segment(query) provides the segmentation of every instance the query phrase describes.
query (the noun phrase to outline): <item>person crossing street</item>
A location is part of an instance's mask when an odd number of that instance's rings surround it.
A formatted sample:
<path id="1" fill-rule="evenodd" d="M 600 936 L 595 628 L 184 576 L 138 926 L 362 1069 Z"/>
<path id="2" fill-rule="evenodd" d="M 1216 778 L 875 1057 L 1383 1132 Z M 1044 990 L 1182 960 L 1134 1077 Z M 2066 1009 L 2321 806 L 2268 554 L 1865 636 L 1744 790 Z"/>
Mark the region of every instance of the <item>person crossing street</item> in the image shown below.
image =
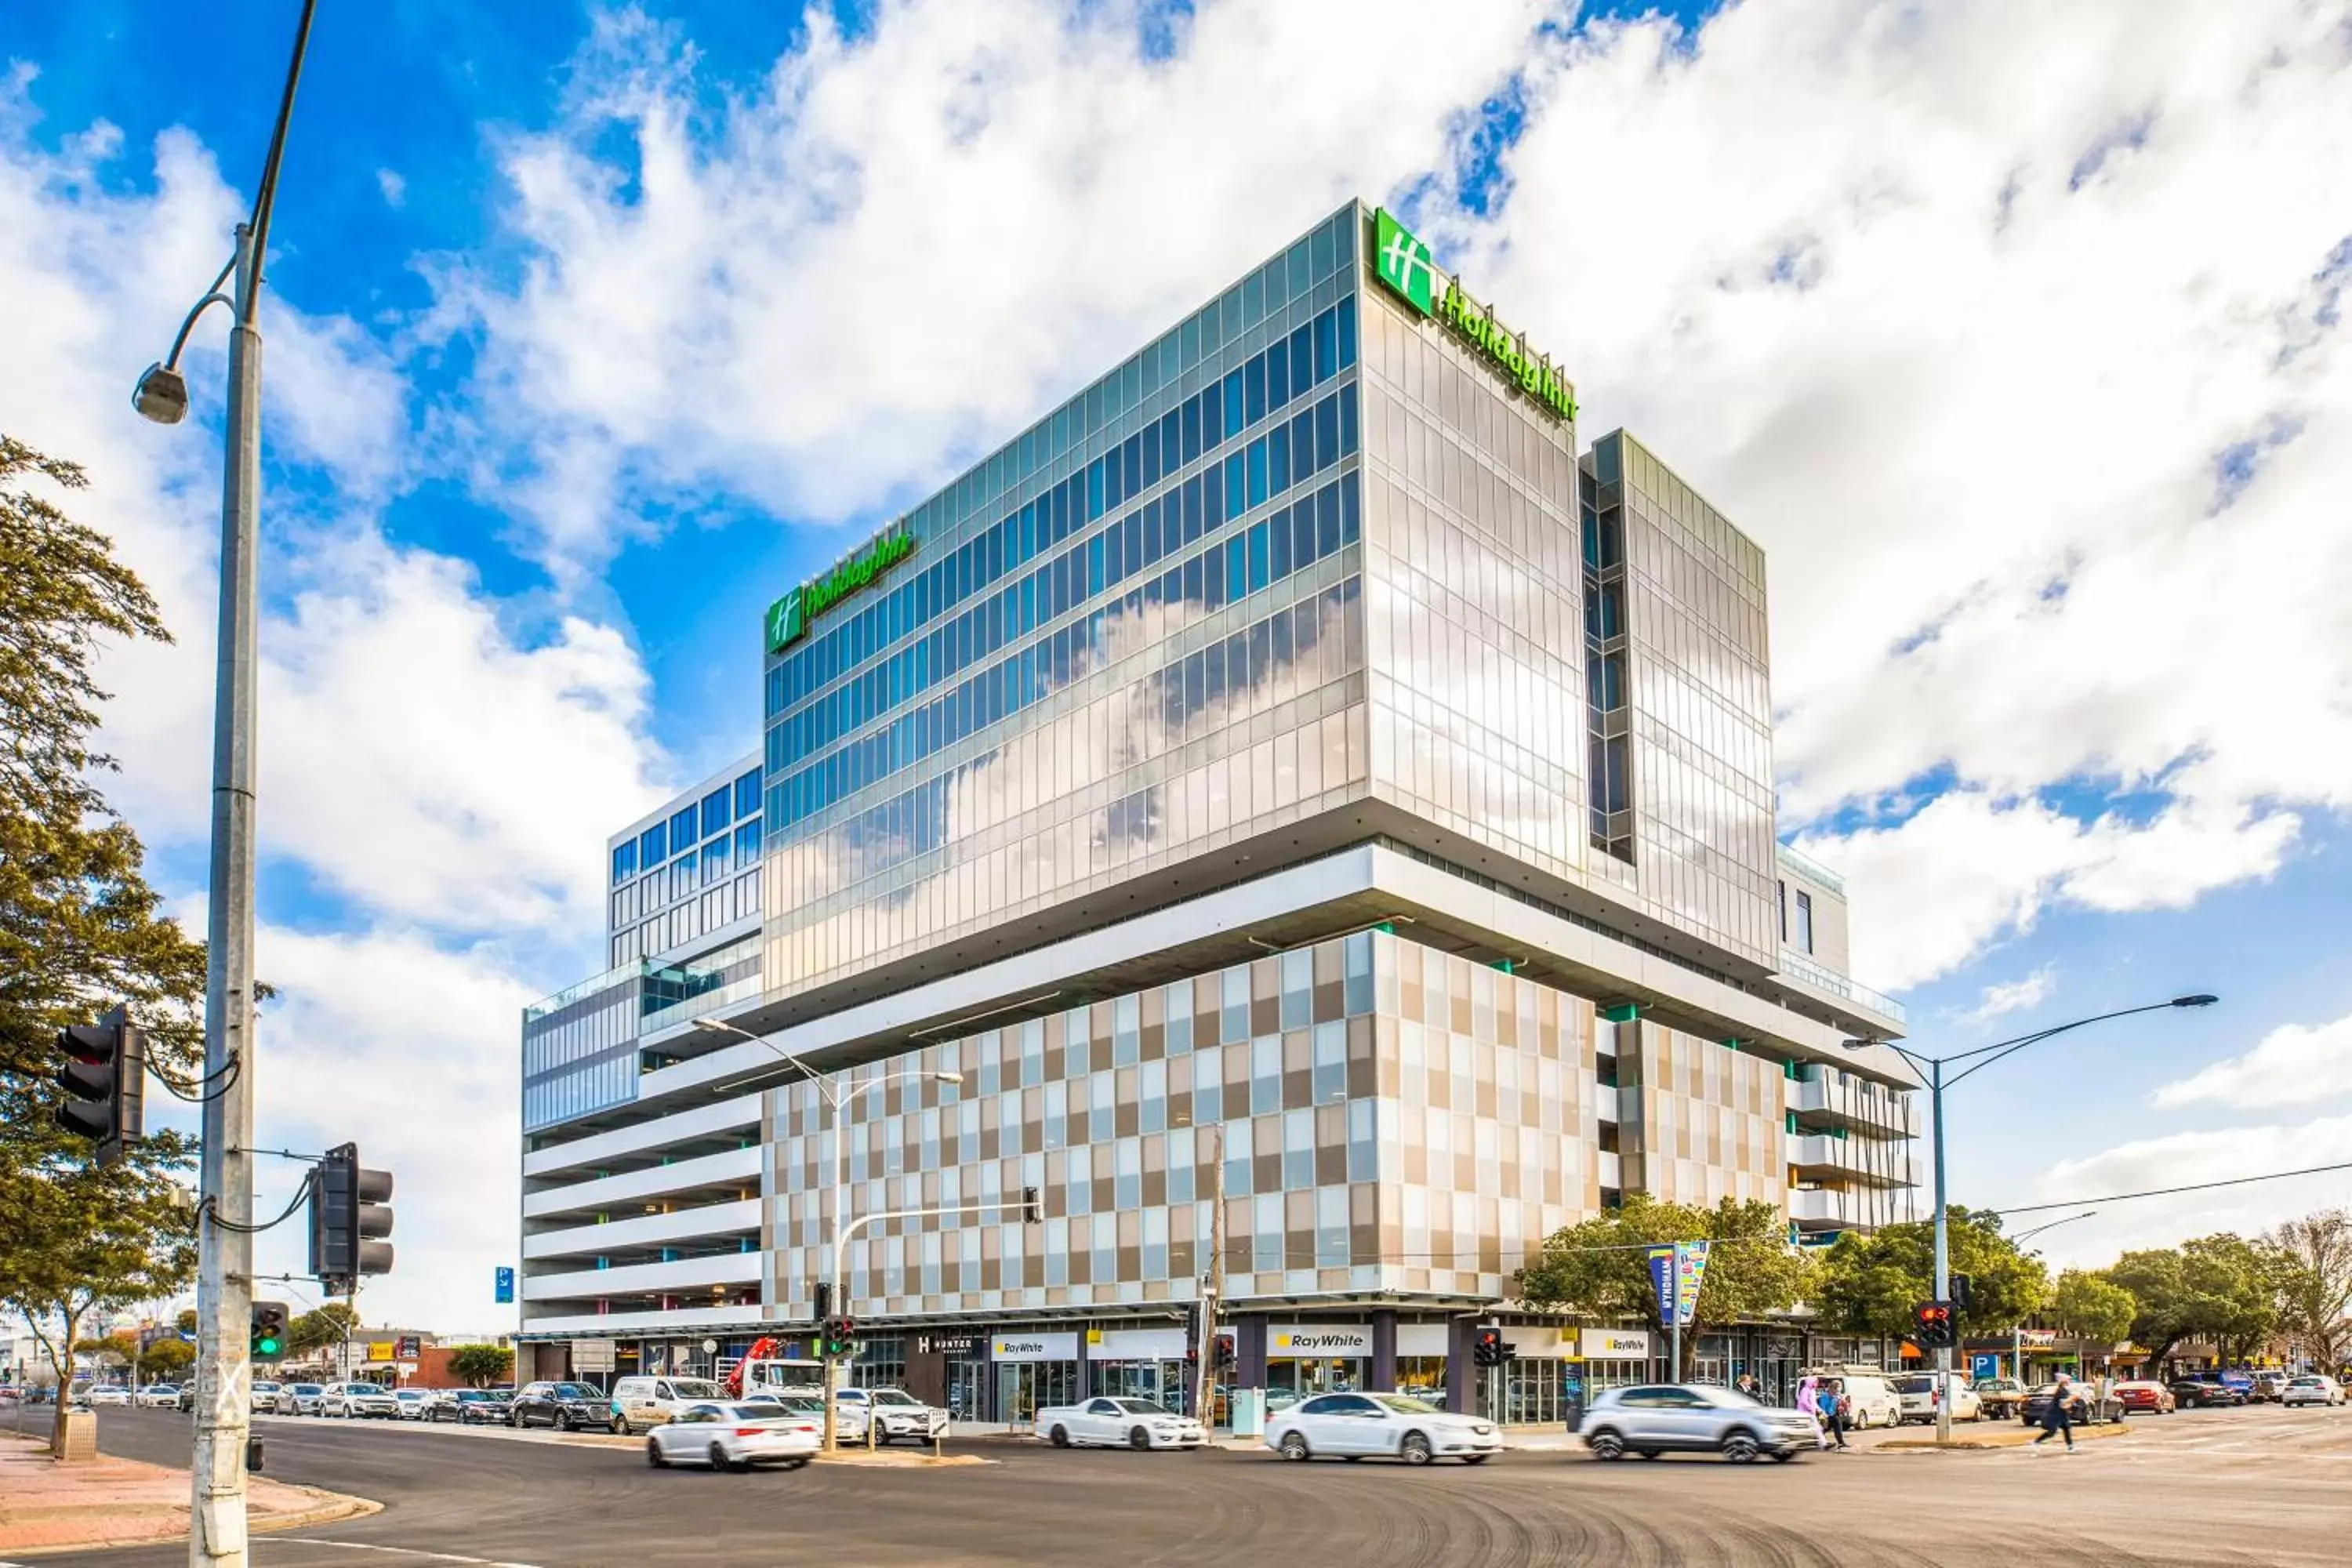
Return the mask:
<path id="1" fill-rule="evenodd" d="M 2042 1433 L 2034 1439 L 2035 1447 L 2044 1443 L 2053 1435 L 2063 1434 L 2067 1451 L 2072 1452 L 2075 1447 L 2072 1433 L 2069 1403 L 2074 1396 L 2074 1387 L 2067 1373 L 2062 1371 L 2057 1373 L 2052 1394 L 2043 1414 Z"/>

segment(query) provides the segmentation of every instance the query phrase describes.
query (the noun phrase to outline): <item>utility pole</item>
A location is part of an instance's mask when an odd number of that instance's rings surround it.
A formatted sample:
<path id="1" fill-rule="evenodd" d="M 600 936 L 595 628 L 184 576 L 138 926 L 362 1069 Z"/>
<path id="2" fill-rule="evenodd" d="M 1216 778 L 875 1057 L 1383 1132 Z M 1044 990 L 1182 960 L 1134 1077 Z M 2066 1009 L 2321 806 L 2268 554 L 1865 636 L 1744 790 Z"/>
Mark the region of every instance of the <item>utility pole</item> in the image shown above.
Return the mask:
<path id="1" fill-rule="evenodd" d="M 1204 1429 L 1213 1428 L 1213 1369 L 1217 1340 L 1216 1319 L 1222 1295 L 1225 1188 L 1223 1128 L 1222 1123 L 1208 1130 L 1213 1155 L 1213 1197 L 1208 1255 L 1202 1269 L 1199 1288 L 1200 1328 L 1193 1408 Z"/>

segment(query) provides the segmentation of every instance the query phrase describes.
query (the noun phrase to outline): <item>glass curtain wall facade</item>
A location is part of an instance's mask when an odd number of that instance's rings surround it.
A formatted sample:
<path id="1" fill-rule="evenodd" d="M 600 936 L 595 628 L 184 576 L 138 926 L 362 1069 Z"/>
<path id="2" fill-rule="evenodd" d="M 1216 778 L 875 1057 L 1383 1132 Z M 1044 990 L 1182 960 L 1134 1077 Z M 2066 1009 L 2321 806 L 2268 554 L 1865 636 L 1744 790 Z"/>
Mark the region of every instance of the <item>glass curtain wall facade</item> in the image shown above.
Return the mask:
<path id="1" fill-rule="evenodd" d="M 766 667 L 769 994 L 784 997 L 1028 916 L 1081 893 L 1203 853 L 1350 796 L 1366 774 L 1360 599 L 1356 215 L 1339 213 L 904 520 L 918 546 L 909 561 Z"/>

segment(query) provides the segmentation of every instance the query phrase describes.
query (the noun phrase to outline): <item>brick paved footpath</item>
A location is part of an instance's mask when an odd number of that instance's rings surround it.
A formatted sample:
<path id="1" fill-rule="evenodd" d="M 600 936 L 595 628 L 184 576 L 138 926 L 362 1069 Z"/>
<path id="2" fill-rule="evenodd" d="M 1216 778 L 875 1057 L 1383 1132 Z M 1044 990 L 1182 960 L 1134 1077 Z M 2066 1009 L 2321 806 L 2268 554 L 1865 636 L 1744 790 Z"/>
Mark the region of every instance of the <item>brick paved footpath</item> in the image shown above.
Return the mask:
<path id="1" fill-rule="evenodd" d="M 47 1442 L 0 1433 L 0 1558 L 47 1551 L 184 1539 L 188 1531 L 190 1479 L 187 1471 L 100 1456 L 94 1461 L 60 1465 L 50 1459 Z M 249 1479 L 249 1529 L 259 1531 L 290 1528 L 375 1511 L 375 1505 L 353 1497 L 256 1478 Z"/>

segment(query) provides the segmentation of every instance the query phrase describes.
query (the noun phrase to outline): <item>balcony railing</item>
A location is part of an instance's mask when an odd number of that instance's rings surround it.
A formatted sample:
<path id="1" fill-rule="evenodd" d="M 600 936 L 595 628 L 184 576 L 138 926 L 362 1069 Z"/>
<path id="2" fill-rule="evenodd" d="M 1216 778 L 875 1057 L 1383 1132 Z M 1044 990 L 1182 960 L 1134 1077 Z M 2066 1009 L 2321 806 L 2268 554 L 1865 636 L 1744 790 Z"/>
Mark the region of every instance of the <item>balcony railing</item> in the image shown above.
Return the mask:
<path id="1" fill-rule="evenodd" d="M 1907 1028 L 1907 1009 L 1900 1002 L 1826 968 L 1802 953 L 1784 947 L 1780 952 L 1780 973 L 1819 989 L 1850 1001 Z"/>

